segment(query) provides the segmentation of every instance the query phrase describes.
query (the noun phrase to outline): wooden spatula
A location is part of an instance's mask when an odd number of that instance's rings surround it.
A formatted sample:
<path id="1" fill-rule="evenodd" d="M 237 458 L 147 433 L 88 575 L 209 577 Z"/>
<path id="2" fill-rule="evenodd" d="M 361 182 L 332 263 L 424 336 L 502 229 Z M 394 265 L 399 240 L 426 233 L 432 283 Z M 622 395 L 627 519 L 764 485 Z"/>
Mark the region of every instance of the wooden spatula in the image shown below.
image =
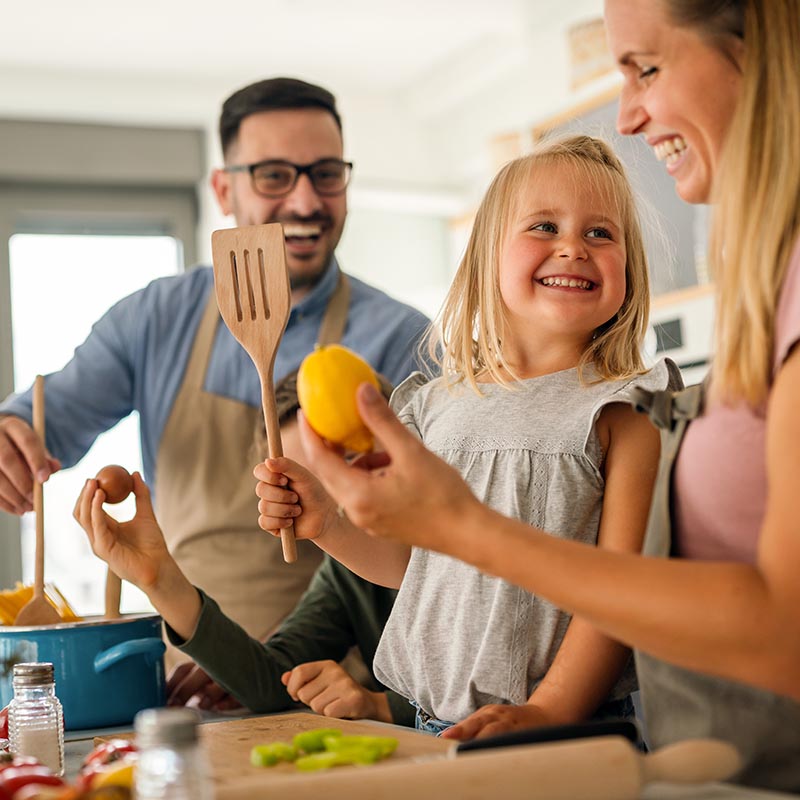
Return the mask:
<path id="1" fill-rule="evenodd" d="M 233 335 L 248 353 L 256 366 L 261 382 L 262 402 L 268 441 L 269 456 L 275 458 L 283 455 L 278 417 L 274 393 L 273 370 L 276 353 L 288 320 L 290 309 L 290 287 L 282 225 L 278 223 L 216 230 L 212 235 L 212 250 L 217 301 L 222 318 Z M 280 531 L 284 560 L 288 563 L 296 562 L 297 556 L 293 527 Z"/>
<path id="2" fill-rule="evenodd" d="M 20 626 L 47 625 L 60 623 L 61 619 L 54 607 L 46 600 L 44 593 L 44 527 L 43 484 L 34 477 L 34 490 L 33 494 L 36 525 L 35 560 L 34 593 L 30 601 L 21 608 L 13 624 Z M 45 437 L 44 378 L 37 374 L 34 384 L 33 393 L 33 429 L 44 443 Z"/>

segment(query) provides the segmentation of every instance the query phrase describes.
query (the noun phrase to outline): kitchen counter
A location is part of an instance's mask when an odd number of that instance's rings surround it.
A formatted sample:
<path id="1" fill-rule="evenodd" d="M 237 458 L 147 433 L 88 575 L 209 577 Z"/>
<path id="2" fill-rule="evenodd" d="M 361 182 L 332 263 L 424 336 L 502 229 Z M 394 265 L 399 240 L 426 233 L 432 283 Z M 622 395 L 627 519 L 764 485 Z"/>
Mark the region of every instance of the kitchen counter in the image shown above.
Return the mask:
<path id="1" fill-rule="evenodd" d="M 641 800 L 719 800 L 790 800 L 798 796 L 782 793 L 756 790 L 718 783 L 684 786 L 662 783 L 652 783 L 645 787 L 641 795 Z M 93 749 L 95 736 L 106 738 L 130 732 L 130 727 L 93 731 L 68 732 L 65 746 L 67 779 L 75 779 L 82 759 Z M 203 723 L 239 720 L 253 720 L 252 725 L 265 730 L 273 724 L 265 725 L 267 718 L 275 717 L 274 726 L 282 729 L 290 715 L 285 714 L 241 716 L 234 717 L 202 711 Z M 332 727 L 365 726 L 376 727 L 376 735 L 403 735 L 408 739 L 409 729 L 384 724 L 363 721 L 358 723 L 326 719 L 325 723 Z M 206 742 L 215 738 L 214 726 L 207 728 L 203 726 Z M 442 739 L 432 743 L 433 758 L 437 757 L 436 752 L 442 750 Z M 241 742 L 239 748 L 250 750 L 240 734 L 233 738 Z M 448 790 L 444 780 L 436 788 L 437 793 Z M 285 739 L 290 738 L 285 732 L 289 730 L 285 727 L 280 738 Z M 243 726 L 225 726 L 226 730 L 232 727 L 238 729 Z M 501 795 L 502 790 L 499 784 L 496 792 Z M 296 718 L 309 716 L 294 714 Z M 409 769 L 410 765 L 402 765 L 403 769 Z M 427 756 L 420 760 L 432 760 Z"/>

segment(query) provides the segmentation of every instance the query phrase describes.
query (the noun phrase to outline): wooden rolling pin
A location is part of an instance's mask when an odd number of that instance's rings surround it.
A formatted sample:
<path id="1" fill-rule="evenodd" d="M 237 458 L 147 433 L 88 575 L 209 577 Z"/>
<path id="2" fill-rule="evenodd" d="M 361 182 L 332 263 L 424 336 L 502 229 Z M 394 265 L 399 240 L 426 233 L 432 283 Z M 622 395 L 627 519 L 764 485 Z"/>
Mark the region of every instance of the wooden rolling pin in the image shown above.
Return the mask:
<path id="1" fill-rule="evenodd" d="M 286 800 L 352 800 L 357 797 L 368 797 L 372 800 L 402 800 L 442 793 L 459 800 L 484 800 L 491 797 L 501 797 L 505 800 L 637 800 L 646 784 L 654 781 L 687 784 L 726 780 L 741 768 L 740 756 L 731 744 L 709 739 L 688 740 L 671 745 L 649 755 L 642 754 L 625 738 L 610 736 L 553 743 L 528 745 L 464 753 L 455 757 L 433 756 L 422 761 L 386 763 L 363 768 L 340 768 L 308 775 L 296 774 L 271 775 L 266 767 L 263 778 L 253 776 L 236 783 L 216 787 L 216 800 L 248 800 L 263 793 Z"/>

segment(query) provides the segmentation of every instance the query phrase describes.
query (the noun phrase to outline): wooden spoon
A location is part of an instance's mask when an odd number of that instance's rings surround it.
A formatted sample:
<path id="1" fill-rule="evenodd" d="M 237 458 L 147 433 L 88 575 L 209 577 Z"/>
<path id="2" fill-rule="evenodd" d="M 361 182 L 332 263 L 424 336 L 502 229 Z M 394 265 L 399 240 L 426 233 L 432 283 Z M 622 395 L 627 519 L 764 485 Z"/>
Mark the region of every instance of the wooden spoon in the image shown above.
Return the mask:
<path id="1" fill-rule="evenodd" d="M 109 568 L 106 575 L 105 594 L 105 613 L 104 615 L 106 619 L 120 619 L 121 579 Z"/>
<path id="2" fill-rule="evenodd" d="M 133 481 L 131 476 L 124 467 L 117 465 L 108 465 L 99 471 L 96 477 L 100 488 L 104 491 L 106 496 L 105 503 L 114 505 L 123 502 L 133 490 Z M 105 591 L 105 609 L 104 618 L 109 619 L 120 619 L 121 579 L 108 567 L 106 578 Z"/>
<path id="3" fill-rule="evenodd" d="M 43 484 L 34 477 L 34 510 L 36 523 L 34 594 L 30 601 L 21 608 L 13 624 L 19 626 L 47 625 L 60 623 L 61 619 L 58 613 L 45 597 L 44 592 L 44 527 Z M 33 427 L 43 444 L 45 439 L 44 377 L 37 374 L 34 384 L 33 393 Z"/>

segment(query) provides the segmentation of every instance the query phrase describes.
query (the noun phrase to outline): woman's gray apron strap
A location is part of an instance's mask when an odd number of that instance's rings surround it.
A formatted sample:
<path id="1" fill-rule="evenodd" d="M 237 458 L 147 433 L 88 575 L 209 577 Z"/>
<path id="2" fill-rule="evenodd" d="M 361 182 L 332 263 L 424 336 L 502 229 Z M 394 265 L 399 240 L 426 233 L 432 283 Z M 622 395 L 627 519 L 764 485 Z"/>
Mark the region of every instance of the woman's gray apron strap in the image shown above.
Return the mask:
<path id="1" fill-rule="evenodd" d="M 682 739 L 702 737 L 712 737 L 732 742 L 740 750 L 745 766 L 736 780 L 740 783 L 786 791 L 800 791 L 800 705 L 787 698 L 739 683 L 677 667 L 637 651 L 635 655 L 648 741 L 653 749 Z M 647 392 L 640 390 L 635 405 L 638 410 L 648 414 L 661 433 L 661 456 L 643 549 L 645 556 L 666 557 L 673 553 L 671 510 L 671 482 L 675 460 L 689 422 L 702 413 L 706 384 L 699 384 L 678 392 Z"/>

